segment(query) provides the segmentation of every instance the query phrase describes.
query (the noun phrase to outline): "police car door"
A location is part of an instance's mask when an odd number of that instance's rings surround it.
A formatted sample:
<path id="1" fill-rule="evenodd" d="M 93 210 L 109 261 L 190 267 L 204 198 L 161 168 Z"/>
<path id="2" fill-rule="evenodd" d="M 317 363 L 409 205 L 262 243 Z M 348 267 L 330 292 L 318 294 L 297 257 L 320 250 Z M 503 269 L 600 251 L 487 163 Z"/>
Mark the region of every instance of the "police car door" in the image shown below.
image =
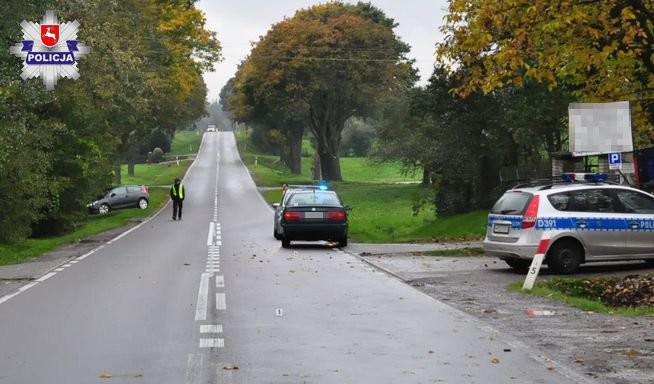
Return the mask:
<path id="1" fill-rule="evenodd" d="M 627 223 L 629 234 L 627 238 L 627 251 L 636 258 L 639 256 L 654 256 L 654 197 L 645 193 L 628 189 L 620 189 L 615 192 L 619 200 L 624 206 L 627 217 Z"/>
<path id="2" fill-rule="evenodd" d="M 572 224 L 586 247 L 586 256 L 587 260 L 596 259 L 610 259 L 618 255 L 624 255 L 627 242 L 626 223 L 626 215 L 616 208 L 613 196 L 607 189 L 599 188 L 593 189 L 584 189 L 572 191 L 571 201 L 568 209 L 571 215 Z"/>

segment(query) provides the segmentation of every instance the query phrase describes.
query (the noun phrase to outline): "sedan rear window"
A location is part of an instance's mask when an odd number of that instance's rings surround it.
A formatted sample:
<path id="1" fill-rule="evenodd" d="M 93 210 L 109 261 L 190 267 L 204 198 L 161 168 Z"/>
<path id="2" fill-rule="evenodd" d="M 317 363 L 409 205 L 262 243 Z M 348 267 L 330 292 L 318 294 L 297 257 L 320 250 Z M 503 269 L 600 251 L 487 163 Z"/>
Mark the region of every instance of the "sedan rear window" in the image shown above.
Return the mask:
<path id="1" fill-rule="evenodd" d="M 489 212 L 493 214 L 514 215 L 523 215 L 528 203 L 533 195 L 529 193 L 516 191 L 509 191 L 504 194 L 495 204 Z"/>
<path id="2" fill-rule="evenodd" d="M 297 192 L 292 194 L 287 204 L 289 206 L 321 205 L 332 206 L 341 206 L 340 202 L 337 196 L 334 192 L 328 191 L 313 191 L 309 192 Z"/>

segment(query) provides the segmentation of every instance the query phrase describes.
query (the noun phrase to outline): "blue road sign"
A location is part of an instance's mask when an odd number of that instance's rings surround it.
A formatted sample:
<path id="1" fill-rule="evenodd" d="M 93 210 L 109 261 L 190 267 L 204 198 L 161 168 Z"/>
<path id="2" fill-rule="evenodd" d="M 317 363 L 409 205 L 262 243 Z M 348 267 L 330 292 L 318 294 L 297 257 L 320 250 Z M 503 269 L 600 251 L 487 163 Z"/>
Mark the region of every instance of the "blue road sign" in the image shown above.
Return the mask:
<path id="1" fill-rule="evenodd" d="M 608 153 L 609 161 L 609 169 L 621 169 L 622 165 L 622 154 L 619 152 Z"/>

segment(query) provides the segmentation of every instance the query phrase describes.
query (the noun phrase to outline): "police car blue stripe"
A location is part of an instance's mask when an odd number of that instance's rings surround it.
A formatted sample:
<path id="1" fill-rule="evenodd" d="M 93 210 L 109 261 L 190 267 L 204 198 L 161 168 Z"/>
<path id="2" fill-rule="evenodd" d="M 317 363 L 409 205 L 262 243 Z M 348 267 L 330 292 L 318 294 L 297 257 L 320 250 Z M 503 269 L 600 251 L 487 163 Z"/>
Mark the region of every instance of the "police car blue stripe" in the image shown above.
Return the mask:
<path id="1" fill-rule="evenodd" d="M 488 227 L 492 227 L 493 223 L 496 221 L 506 221 L 510 222 L 513 229 L 521 229 L 522 225 L 523 217 L 516 215 L 497 215 L 489 214 L 488 217 L 488 224 L 487 222 Z"/>
<path id="2" fill-rule="evenodd" d="M 648 219 L 633 217 L 602 218 L 594 217 L 583 217 L 541 217 L 537 218 L 534 229 L 537 230 L 565 230 L 600 231 L 644 232 L 654 232 L 654 219 Z M 508 215 L 494 215 L 492 214 L 488 216 L 488 222 L 487 224 L 490 228 L 496 221 L 505 221 L 510 222 L 513 229 L 521 229 L 523 219 L 522 216 Z M 634 229 L 631 224 L 637 224 Z"/>

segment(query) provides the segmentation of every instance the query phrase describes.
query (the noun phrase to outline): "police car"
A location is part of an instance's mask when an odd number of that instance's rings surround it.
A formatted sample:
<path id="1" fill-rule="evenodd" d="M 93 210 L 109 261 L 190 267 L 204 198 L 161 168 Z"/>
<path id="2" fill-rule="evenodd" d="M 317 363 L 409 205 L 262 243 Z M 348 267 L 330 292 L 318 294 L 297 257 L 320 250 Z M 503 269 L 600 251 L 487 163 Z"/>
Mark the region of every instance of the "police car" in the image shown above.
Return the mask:
<path id="1" fill-rule="evenodd" d="M 628 260 L 644 260 L 654 265 L 654 196 L 638 189 L 607 183 L 607 174 L 565 174 L 563 182 L 535 185 L 531 184 L 519 186 L 505 192 L 492 208 L 488 216 L 486 235 L 483 244 L 486 255 L 502 258 L 513 269 L 524 270 L 529 266 L 544 231 L 550 231 L 552 236 L 546 254 L 545 261 L 550 269 L 557 273 L 574 273 L 582 263 L 590 262 Z"/>

